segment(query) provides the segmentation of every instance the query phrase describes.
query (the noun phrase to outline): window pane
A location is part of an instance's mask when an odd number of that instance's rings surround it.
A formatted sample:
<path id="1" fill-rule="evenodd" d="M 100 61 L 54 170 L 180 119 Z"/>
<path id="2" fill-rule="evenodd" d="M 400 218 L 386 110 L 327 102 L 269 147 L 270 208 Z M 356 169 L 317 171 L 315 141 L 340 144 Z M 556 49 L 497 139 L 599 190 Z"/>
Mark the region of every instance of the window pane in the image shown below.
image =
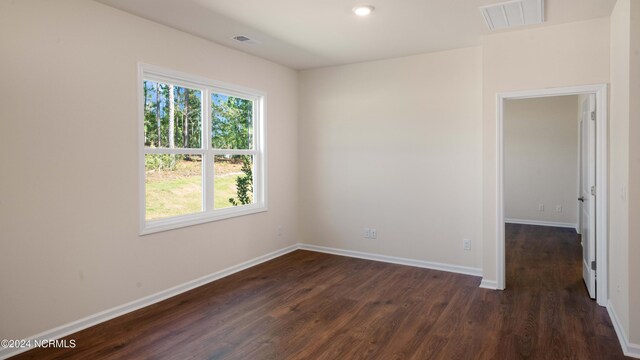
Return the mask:
<path id="1" fill-rule="evenodd" d="M 214 208 L 218 209 L 245 205 L 254 203 L 253 192 L 253 156 L 246 155 L 216 155 L 214 162 Z"/>
<path id="2" fill-rule="evenodd" d="M 143 84 L 145 101 L 144 108 L 144 139 L 145 147 L 168 148 L 201 148 L 202 123 L 202 92 L 198 90 L 182 87 L 176 85 L 145 80 Z"/>
<path id="3" fill-rule="evenodd" d="M 195 155 L 147 154 L 145 158 L 146 220 L 158 219 L 172 216 L 183 215 L 201 212 L 203 208 L 202 201 L 202 155 Z"/>
<path id="4" fill-rule="evenodd" d="M 212 147 L 215 149 L 253 149 L 253 101 L 245 99 L 213 93 L 211 96 L 212 118 Z"/>

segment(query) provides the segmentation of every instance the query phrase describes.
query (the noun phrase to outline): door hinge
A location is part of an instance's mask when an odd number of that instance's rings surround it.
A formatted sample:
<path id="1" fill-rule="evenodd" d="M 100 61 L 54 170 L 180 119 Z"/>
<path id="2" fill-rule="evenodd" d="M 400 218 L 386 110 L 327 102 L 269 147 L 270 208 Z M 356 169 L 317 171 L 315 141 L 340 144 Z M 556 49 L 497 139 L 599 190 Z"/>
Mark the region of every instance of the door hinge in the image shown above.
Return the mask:
<path id="1" fill-rule="evenodd" d="M 591 113 L 591 120 L 594 120 L 595 122 L 596 118 L 596 113 L 597 112 L 593 111 Z"/>
<path id="2" fill-rule="evenodd" d="M 591 186 L 591 187 L 590 191 L 592 196 L 595 196 L 596 195 L 596 191 L 595 186 Z"/>
<path id="3" fill-rule="evenodd" d="M 591 269 L 595 271 L 596 269 L 596 261 L 592 261 L 591 264 Z"/>

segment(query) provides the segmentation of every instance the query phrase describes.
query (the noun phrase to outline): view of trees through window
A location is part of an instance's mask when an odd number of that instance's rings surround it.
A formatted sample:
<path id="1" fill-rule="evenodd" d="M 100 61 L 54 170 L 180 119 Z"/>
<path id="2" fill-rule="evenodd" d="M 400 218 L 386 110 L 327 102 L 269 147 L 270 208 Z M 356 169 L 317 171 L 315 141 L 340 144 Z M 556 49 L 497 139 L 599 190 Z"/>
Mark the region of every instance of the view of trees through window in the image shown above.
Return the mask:
<path id="1" fill-rule="evenodd" d="M 253 155 L 237 154 L 245 150 L 252 150 L 254 145 L 253 136 L 253 101 L 217 93 L 210 93 L 211 116 L 203 117 L 203 91 L 167 83 L 144 80 L 144 128 L 146 219 L 151 220 L 205 211 L 203 173 L 212 174 L 213 178 L 213 209 L 221 209 L 253 203 Z M 207 155 L 203 138 L 203 119 L 210 118 L 210 149 L 215 151 L 215 155 Z"/>

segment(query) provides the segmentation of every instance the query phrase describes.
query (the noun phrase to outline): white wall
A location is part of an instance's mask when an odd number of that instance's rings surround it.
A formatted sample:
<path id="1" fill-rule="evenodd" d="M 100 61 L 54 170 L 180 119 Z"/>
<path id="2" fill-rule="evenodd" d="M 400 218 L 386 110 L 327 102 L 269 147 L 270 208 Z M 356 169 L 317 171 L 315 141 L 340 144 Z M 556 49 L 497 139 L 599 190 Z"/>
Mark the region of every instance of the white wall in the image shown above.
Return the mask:
<path id="1" fill-rule="evenodd" d="M 481 266 L 481 97 L 481 52 L 479 47 L 300 72 L 299 138 L 300 146 L 300 198 L 302 221 L 301 240 L 312 244 L 477 268 Z M 364 239 L 361 232 L 364 227 L 377 228 L 378 239 Z M 472 251 L 462 251 L 463 238 L 472 239 Z"/>
<path id="2" fill-rule="evenodd" d="M 481 47 L 302 72 L 299 76 L 292 70 L 126 14 L 91 1 L 76 0 L 0 1 L 0 235 L 0 338 L 22 338 L 171 287 L 280 248 L 297 241 L 482 268 L 485 280 L 495 280 L 496 192 L 496 96 L 497 92 L 609 82 L 612 70 L 612 145 L 625 137 L 638 138 L 638 102 L 628 106 L 633 116 L 613 114 L 624 110 L 625 96 L 638 96 L 638 1 L 620 0 L 611 28 L 608 18 L 485 36 Z M 140 237 L 138 231 L 136 64 L 140 61 L 262 90 L 268 92 L 269 212 Z M 624 211 L 625 217 L 611 224 L 611 276 L 618 276 L 621 292 L 611 297 L 633 342 L 640 343 L 638 302 L 640 298 L 638 222 L 623 223 L 640 217 L 638 188 L 628 189 L 628 202 L 612 203 L 611 214 Z M 623 156 L 611 176 L 611 197 L 621 198 L 621 185 L 640 182 L 637 141 L 612 150 L 611 159 Z M 359 231 L 365 226 L 378 228 L 378 240 L 363 240 Z M 474 240 L 470 253 L 461 251 L 463 237 Z M 629 42 L 625 36 L 624 14 L 631 14 Z M 285 229 L 283 238 L 275 233 L 279 224 Z M 297 232 L 298 212 L 304 232 Z"/>
<path id="3" fill-rule="evenodd" d="M 75 0 L 55 1 L 1 1 L 0 4 L 0 194 L 0 338 L 23 338 L 175 286 L 297 242 L 297 73 L 289 69 L 130 15 L 92 1 Z M 138 61 L 257 89 L 267 92 L 269 212 L 144 236 L 138 236 L 138 196 L 137 65 Z M 281 224 L 285 236 L 278 238 L 276 229 Z"/>
<path id="4" fill-rule="evenodd" d="M 610 260 L 610 272 L 612 280 L 610 284 L 610 301 L 613 309 L 619 318 L 628 341 L 636 345 L 640 354 L 640 280 L 640 266 L 638 259 L 640 252 L 640 192 L 638 186 L 640 182 L 640 132 L 640 104 L 637 100 L 640 96 L 640 0 L 618 0 L 611 17 L 611 110 L 610 137 L 615 140 L 610 143 Z"/>
<path id="5" fill-rule="evenodd" d="M 549 87 L 563 87 L 588 84 L 609 83 L 609 18 L 602 18 L 593 20 L 514 32 L 498 33 L 484 37 L 482 42 L 483 66 L 483 154 L 482 158 L 483 178 L 483 205 L 482 209 L 483 249 L 483 277 L 487 282 L 496 280 L 496 215 L 497 211 L 496 192 L 497 186 L 496 123 L 496 95 L 501 92 L 541 89 Z"/>
<path id="6" fill-rule="evenodd" d="M 522 220 L 545 223 L 558 223 L 576 226 L 577 221 L 578 139 L 578 96 L 561 96 L 530 99 L 512 100 L 506 101 L 504 109 L 504 181 L 505 217 L 515 222 Z M 539 211 L 539 204 L 543 204 L 543 211 Z M 556 206 L 561 206 L 561 212 L 557 211 Z"/>
<path id="7" fill-rule="evenodd" d="M 629 266 L 628 270 L 629 276 L 629 305 L 630 309 L 629 320 L 630 325 L 629 332 L 629 339 L 636 347 L 636 356 L 640 358 L 640 260 L 640 213 L 640 177 L 640 0 L 632 0 L 630 12 L 630 68 L 629 73 L 630 87 L 629 92 L 630 100 L 629 134 L 629 184 L 633 185 L 628 191 L 629 207 L 629 252 L 627 253 Z"/>
<path id="8" fill-rule="evenodd" d="M 628 257 L 629 243 L 629 219 L 627 194 L 629 187 L 629 101 L 629 69 L 630 19 L 629 14 L 630 0 L 618 0 L 611 17 L 611 84 L 610 137 L 615 140 L 610 145 L 610 244 L 610 259 L 616 259 L 610 263 L 610 270 L 612 279 L 610 291 L 610 301 L 620 319 L 625 332 L 629 335 L 629 261 Z"/>

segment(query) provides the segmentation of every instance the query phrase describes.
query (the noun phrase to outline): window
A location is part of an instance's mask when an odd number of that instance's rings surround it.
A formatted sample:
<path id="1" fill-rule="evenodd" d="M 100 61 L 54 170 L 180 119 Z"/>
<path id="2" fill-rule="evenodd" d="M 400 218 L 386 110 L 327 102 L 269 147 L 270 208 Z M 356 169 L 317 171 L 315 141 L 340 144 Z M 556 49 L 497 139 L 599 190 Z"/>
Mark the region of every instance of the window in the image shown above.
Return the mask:
<path id="1" fill-rule="evenodd" d="M 148 65 L 140 65 L 140 150 L 141 234 L 152 233 L 237 216 L 266 211 L 265 160 L 263 129 L 264 94 L 257 91 L 182 74 Z"/>

